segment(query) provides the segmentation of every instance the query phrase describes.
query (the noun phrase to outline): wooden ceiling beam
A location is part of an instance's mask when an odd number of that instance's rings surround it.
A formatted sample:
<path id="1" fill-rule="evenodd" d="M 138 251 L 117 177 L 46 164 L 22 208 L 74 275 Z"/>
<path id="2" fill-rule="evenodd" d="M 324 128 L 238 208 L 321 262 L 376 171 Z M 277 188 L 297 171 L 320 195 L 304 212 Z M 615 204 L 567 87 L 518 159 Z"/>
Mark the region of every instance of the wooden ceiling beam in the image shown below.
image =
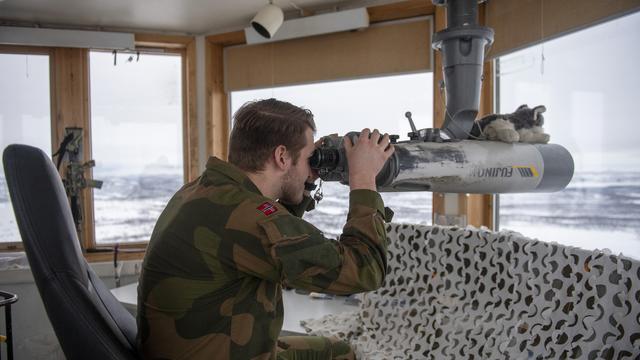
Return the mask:
<path id="1" fill-rule="evenodd" d="M 194 41 L 194 36 L 165 35 L 146 33 L 135 33 L 134 36 L 135 45 L 142 47 L 167 48 L 176 49 L 182 49 L 187 48 L 188 45 Z"/>
<path id="2" fill-rule="evenodd" d="M 435 12 L 435 5 L 432 4 L 431 0 L 409 0 L 400 2 L 369 7 L 367 9 L 370 19 L 370 23 L 374 23 L 411 18 L 421 16 L 433 15 Z"/>
<path id="3" fill-rule="evenodd" d="M 246 39 L 245 34 L 243 30 L 236 31 L 227 33 L 212 35 L 206 37 L 207 42 L 214 44 L 220 45 L 224 47 L 227 46 L 237 45 L 246 43 Z"/>

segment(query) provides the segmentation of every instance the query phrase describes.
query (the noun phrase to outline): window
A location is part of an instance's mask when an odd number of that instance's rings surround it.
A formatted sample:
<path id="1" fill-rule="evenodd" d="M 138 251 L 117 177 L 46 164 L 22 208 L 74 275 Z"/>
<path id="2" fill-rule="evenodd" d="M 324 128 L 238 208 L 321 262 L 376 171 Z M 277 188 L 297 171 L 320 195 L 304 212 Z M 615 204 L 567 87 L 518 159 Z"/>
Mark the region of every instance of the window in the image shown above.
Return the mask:
<path id="1" fill-rule="evenodd" d="M 231 97 L 232 114 L 242 105 L 248 101 L 273 97 L 309 109 L 313 112 L 317 128 L 316 139 L 329 134 L 336 133 L 343 135 L 350 131 L 359 131 L 366 127 L 373 129 L 377 128 L 382 132 L 400 135 L 400 140 L 407 140 L 407 133 L 411 130 L 405 115 L 405 111 L 411 111 L 413 119 L 418 128 L 433 127 L 432 86 L 432 73 L 415 74 L 313 84 L 282 87 L 267 89 L 232 92 Z M 313 211 L 305 215 L 305 219 L 312 223 L 327 234 L 334 237 L 340 234 L 345 223 L 348 209 L 348 188 L 338 183 L 323 183 L 324 198 Z M 382 193 L 385 204 L 395 211 L 394 222 L 418 223 L 426 224 L 431 222 L 432 194 L 427 192 L 415 193 Z"/>
<path id="2" fill-rule="evenodd" d="M 45 54 L 8 54 L 0 53 L 0 107 L 0 149 L 4 150 L 9 144 L 17 143 L 31 145 L 39 148 L 51 155 L 50 77 L 49 70 L 49 56 Z M 5 179 L 4 169 L 0 166 L 0 242 L 4 243 L 21 242 Z"/>
<path id="3" fill-rule="evenodd" d="M 571 152 L 575 162 L 574 178 L 566 189 L 558 193 L 500 195 L 499 220 L 500 227 L 512 229 L 531 237 L 589 249 L 609 249 L 615 254 L 620 253 L 640 259 L 640 146 L 638 142 L 637 101 L 640 97 L 640 68 L 636 65 L 640 52 L 640 13 L 637 13 L 505 56 L 498 60 L 498 97 L 500 113 L 509 113 L 525 102 L 531 106 L 542 104 L 547 106 L 544 129 L 551 135 L 551 142 L 563 145 Z"/>
<path id="4" fill-rule="evenodd" d="M 102 189 L 94 189 L 95 233 L 95 244 L 148 241 L 156 221 L 168 201 L 184 182 L 183 157 L 182 56 L 174 54 L 139 54 L 141 55 L 118 53 L 115 67 L 113 54 L 104 52 L 92 51 L 90 55 L 90 69 L 92 156 L 96 163 L 92 178 L 104 181 Z"/>

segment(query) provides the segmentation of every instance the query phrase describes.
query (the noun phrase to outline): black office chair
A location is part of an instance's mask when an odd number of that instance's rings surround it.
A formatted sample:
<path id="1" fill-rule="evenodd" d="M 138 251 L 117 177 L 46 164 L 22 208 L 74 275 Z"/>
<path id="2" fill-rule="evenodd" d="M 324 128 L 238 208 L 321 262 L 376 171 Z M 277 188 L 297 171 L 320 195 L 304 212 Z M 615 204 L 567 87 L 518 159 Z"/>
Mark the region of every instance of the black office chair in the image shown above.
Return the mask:
<path id="1" fill-rule="evenodd" d="M 29 263 L 49 318 L 67 359 L 137 359 L 135 340 L 137 329 L 134 317 L 118 302 L 87 263 L 81 251 L 70 208 L 60 177 L 50 158 L 40 149 L 24 145 L 10 145 L 4 150 L 3 161 L 8 188 Z"/>

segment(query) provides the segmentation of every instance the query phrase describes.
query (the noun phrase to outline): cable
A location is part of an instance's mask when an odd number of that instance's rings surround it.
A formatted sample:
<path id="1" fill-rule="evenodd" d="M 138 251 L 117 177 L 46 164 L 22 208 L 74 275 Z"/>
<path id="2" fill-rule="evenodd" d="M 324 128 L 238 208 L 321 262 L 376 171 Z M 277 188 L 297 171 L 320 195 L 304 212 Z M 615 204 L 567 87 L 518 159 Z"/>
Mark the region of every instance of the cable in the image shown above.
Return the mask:
<path id="1" fill-rule="evenodd" d="M 445 118 L 446 120 L 447 116 L 451 119 L 451 123 L 455 125 L 458 129 L 462 131 L 470 138 L 472 138 L 476 140 L 486 140 L 484 137 L 484 133 L 482 128 L 481 128 L 479 124 L 478 123 L 478 128 L 480 132 L 480 137 L 477 137 L 473 135 L 466 131 L 465 130 L 460 124 L 456 123 L 456 121 L 454 118 L 448 111 L 445 100 L 445 96 L 443 92 L 446 86 L 446 85 L 440 87 L 441 99 L 443 107 L 444 105 L 445 113 Z M 475 119 L 474 122 L 476 122 Z"/>
<path id="2" fill-rule="evenodd" d="M 292 1 L 289 1 L 289 2 L 292 6 L 292 7 L 298 11 L 301 17 L 304 17 L 305 14 L 304 9 L 303 9 L 297 5 Z"/>

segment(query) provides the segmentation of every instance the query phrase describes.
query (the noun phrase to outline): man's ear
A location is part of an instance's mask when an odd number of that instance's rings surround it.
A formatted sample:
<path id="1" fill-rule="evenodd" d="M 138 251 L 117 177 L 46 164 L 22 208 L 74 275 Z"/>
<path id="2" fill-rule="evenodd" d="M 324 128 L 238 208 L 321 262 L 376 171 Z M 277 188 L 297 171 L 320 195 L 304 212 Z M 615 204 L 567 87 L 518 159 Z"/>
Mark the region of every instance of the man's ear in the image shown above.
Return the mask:
<path id="1" fill-rule="evenodd" d="M 276 168 L 283 170 L 288 170 L 290 166 L 292 160 L 290 154 L 287 149 L 284 145 L 278 145 L 275 149 L 273 153 L 273 158 Z"/>

